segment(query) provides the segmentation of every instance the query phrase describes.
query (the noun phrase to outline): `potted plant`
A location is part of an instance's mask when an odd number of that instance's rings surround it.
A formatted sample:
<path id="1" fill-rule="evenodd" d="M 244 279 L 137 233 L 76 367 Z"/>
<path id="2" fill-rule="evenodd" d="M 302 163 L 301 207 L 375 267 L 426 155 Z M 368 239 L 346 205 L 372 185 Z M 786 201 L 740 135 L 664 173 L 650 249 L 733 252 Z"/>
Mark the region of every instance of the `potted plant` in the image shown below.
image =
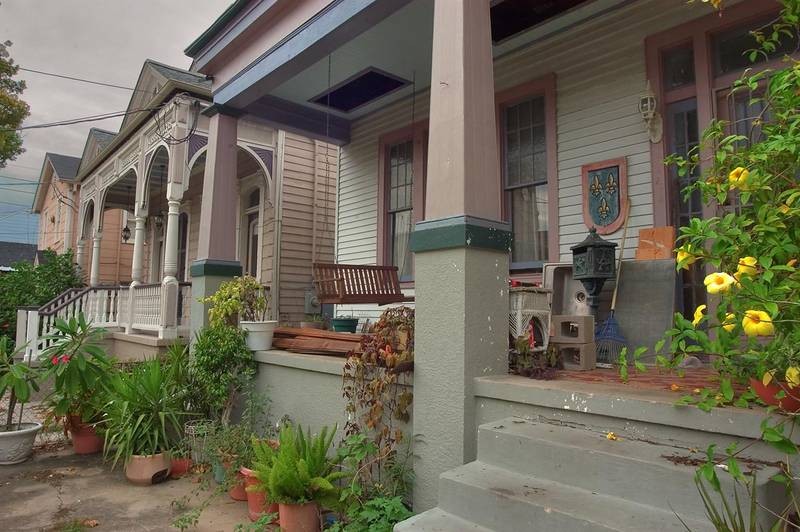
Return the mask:
<path id="1" fill-rule="evenodd" d="M 168 477 L 170 470 L 169 451 L 181 437 L 182 418 L 188 414 L 184 410 L 184 393 L 170 377 L 171 372 L 160 359 L 152 358 L 138 364 L 127 371 L 123 371 L 111 376 L 104 416 L 102 423 L 105 431 L 104 448 L 104 457 L 112 459 L 112 469 L 121 461 L 125 464 L 125 474 L 129 481 L 138 485 L 149 485 L 163 481 Z"/>
<path id="2" fill-rule="evenodd" d="M 331 326 L 334 331 L 339 332 L 346 332 L 355 333 L 357 330 L 359 320 L 357 317 L 349 316 L 339 316 L 331 319 Z"/>
<path id="3" fill-rule="evenodd" d="M 339 490 L 332 484 L 337 480 L 346 476 L 344 472 L 336 471 L 337 461 L 327 456 L 336 431 L 336 427 L 331 431 L 325 426 L 317 436 L 312 436 L 309 428 L 307 434 L 288 423 L 281 429 L 277 451 L 268 445 L 260 447 L 258 460 L 254 462 L 253 467 L 258 483 L 252 486 L 250 490 L 264 490 L 268 495 L 268 500 L 273 503 L 278 503 L 281 529 L 290 532 L 313 532 L 321 530 L 320 515 L 320 504 L 324 507 L 337 507 L 339 502 Z"/>
<path id="4" fill-rule="evenodd" d="M 21 353 L 23 347 L 19 347 L 16 351 L 12 349 L 10 340 L 3 335 L 0 339 L 0 402 L 4 401 L 8 392 L 8 408 L 5 423 L 0 426 L 0 465 L 8 465 L 23 462 L 31 456 L 34 442 L 36 435 L 42 428 L 42 424 L 37 422 L 22 422 L 22 417 L 24 406 L 30 399 L 33 391 L 38 391 L 38 372 L 26 364 L 15 362 L 15 355 Z M 18 421 L 14 422 L 14 415 L 17 405 L 20 405 Z"/>
<path id="5" fill-rule="evenodd" d="M 319 314 L 305 314 L 305 320 L 300 322 L 300 328 L 321 329 L 325 329 L 325 320 L 323 315 Z"/>
<path id="6" fill-rule="evenodd" d="M 212 325 L 223 325 L 238 326 L 247 332 L 247 345 L 251 351 L 271 350 L 274 331 L 277 326 L 277 321 L 267 319 L 270 308 L 270 299 L 267 288 L 262 285 L 252 276 L 235 277 L 229 281 L 222 283 L 215 294 L 203 299 L 204 303 L 210 303 L 209 318 Z"/>
<path id="7" fill-rule="evenodd" d="M 46 400 L 50 410 L 48 416 L 63 421 L 65 431 L 70 432 L 74 451 L 78 454 L 93 454 L 101 451 L 103 447 L 103 439 L 96 433 L 95 425 L 102 417 L 102 401 L 97 399 L 103 395 L 96 393 L 106 387 L 113 370 L 113 362 L 98 344 L 104 331 L 90 326 L 82 313 L 68 320 L 56 319 L 54 323 L 55 333 L 46 337 L 53 343 L 41 353 L 41 364 L 45 368 L 44 378 L 52 379 L 53 389 Z"/>
<path id="8" fill-rule="evenodd" d="M 208 451 L 211 458 L 214 477 L 217 484 L 224 484 L 228 489 L 229 496 L 234 500 L 243 501 L 247 500 L 247 495 L 245 489 L 245 476 L 239 471 L 243 465 L 251 463 L 252 449 L 250 443 L 252 436 L 251 427 L 245 423 L 240 424 L 220 425 L 216 426 L 208 441 Z"/>
<path id="9" fill-rule="evenodd" d="M 192 451 L 190 444 L 186 439 L 183 439 L 170 450 L 170 478 L 175 479 L 179 479 L 189 472 L 193 463 L 191 455 Z"/>
<path id="10" fill-rule="evenodd" d="M 267 487 L 259 478 L 255 469 L 242 467 L 241 471 L 245 478 L 245 488 L 247 493 L 248 509 L 248 515 L 251 521 L 256 522 L 263 516 L 269 514 L 277 514 L 279 510 L 277 503 L 269 502 Z M 279 446 L 278 440 L 269 439 L 265 440 L 252 438 L 253 456 L 251 467 L 264 469 L 271 467 L 272 459 L 274 452 Z"/>

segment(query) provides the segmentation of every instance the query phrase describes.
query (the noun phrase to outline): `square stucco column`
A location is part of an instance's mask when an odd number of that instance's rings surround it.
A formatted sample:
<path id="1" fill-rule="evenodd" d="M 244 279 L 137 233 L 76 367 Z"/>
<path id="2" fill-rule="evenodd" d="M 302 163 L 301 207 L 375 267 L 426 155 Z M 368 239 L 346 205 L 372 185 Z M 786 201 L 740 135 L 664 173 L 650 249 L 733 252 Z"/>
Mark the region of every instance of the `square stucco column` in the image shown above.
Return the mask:
<path id="1" fill-rule="evenodd" d="M 418 223 L 410 239 L 415 256 L 415 306 L 414 433 L 420 438 L 414 447 L 415 459 L 414 509 L 418 512 L 436 506 L 439 474 L 476 458 L 476 438 L 474 377 L 507 372 L 508 332 L 508 258 L 511 230 L 501 219 L 499 159 L 497 146 L 489 12 L 489 0 L 435 0 L 431 93 L 425 221 Z"/>
<path id="2" fill-rule="evenodd" d="M 193 333 L 208 324 L 207 305 L 200 303 L 199 299 L 212 295 L 222 282 L 242 273 L 242 267 L 236 256 L 236 227 L 238 184 L 237 179 L 237 117 L 218 112 L 210 118 L 209 139 L 206 160 L 201 208 L 198 250 L 198 259 L 191 265 L 192 287 L 191 327 Z"/>

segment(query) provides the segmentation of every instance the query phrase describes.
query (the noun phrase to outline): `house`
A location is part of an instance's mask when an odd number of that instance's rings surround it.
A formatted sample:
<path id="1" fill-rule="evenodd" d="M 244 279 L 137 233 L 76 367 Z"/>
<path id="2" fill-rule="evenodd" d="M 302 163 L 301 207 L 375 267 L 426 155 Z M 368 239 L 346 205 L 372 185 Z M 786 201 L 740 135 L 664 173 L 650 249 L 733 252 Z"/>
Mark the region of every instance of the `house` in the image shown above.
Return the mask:
<path id="1" fill-rule="evenodd" d="M 0 242 L 0 274 L 14 270 L 14 264 L 20 262 L 25 262 L 34 263 L 37 257 L 37 250 L 36 245 L 12 242 Z"/>
<path id="2" fill-rule="evenodd" d="M 75 238 L 76 260 L 87 273 L 88 287 L 28 316 L 41 324 L 29 330 L 46 331 L 56 312 L 67 313 L 79 307 L 97 325 L 109 330 L 109 349 L 122 358 L 139 357 L 158 351 L 207 324 L 207 316 L 199 299 L 214 292 L 224 278 L 245 273 L 254 276 L 271 291 L 271 314 L 284 323 L 295 324 L 319 307 L 307 306 L 312 261 L 333 262 L 333 222 L 338 149 L 326 142 L 280 128 L 267 118 L 241 116 L 236 123 L 222 125 L 224 133 L 232 135 L 223 155 L 217 154 L 217 110 L 211 104 L 211 83 L 207 76 L 148 60 L 144 64 L 118 133 L 91 129 L 81 159 L 47 154 L 35 206 Z M 63 231 L 43 225 L 42 245 L 63 245 L 52 236 Z M 227 182 L 205 180 L 205 173 L 224 172 Z M 209 260 L 224 249 L 229 260 L 223 264 Z"/>
<path id="3" fill-rule="evenodd" d="M 774 17 L 780 5 L 772 0 L 728 1 L 722 17 L 706 5 L 662 0 L 525 1 L 422 0 L 304 1 L 237 0 L 185 52 L 193 58 L 192 70 L 212 79 L 209 157 L 231 161 L 236 130 L 244 118 L 268 120 L 280 128 L 339 145 L 334 259 L 339 263 L 397 265 L 407 293 L 416 297 L 413 433 L 425 440 L 415 448 L 414 507 L 424 513 L 398 530 L 530 529 L 683 530 L 672 511 L 683 507 L 693 526 L 703 529 L 704 510 L 692 486 L 692 472 L 664 462 L 660 454 L 705 447 L 712 441 L 745 441 L 754 457 L 772 456 L 757 442 L 759 415 L 744 410 L 704 413 L 676 409 L 669 394 L 568 379 L 545 383 L 507 375 L 508 278 L 539 282 L 544 263 L 572 262 L 571 248 L 595 225 L 610 241 L 620 241 L 624 208 L 630 204 L 626 258 L 632 257 L 639 229 L 680 225 L 703 211 L 698 197 L 683 198 L 679 192 L 694 176 L 680 178 L 661 162 L 668 153 L 685 153 L 699 142 L 699 132 L 714 117 L 728 118 L 746 131 L 759 112 L 744 95 L 729 97 L 731 85 L 749 64 L 742 52 L 753 46 L 747 32 Z M 274 409 L 316 426 L 343 419 L 338 382 L 342 364 L 323 357 L 258 352 L 261 384 L 269 388 Z M 237 207 L 234 195 L 219 195 L 204 220 L 231 244 L 209 248 L 204 265 L 236 263 L 235 227 L 223 214 Z M 685 312 L 705 300 L 701 270 L 682 273 L 674 309 Z M 231 173 L 218 164 L 204 173 L 206 190 L 217 190 L 231 182 Z M 336 313 L 376 317 L 377 305 L 339 306 Z M 767 478 L 757 487 L 769 507 L 780 507 Z M 625 431 L 624 441 L 609 444 L 608 431 Z"/>
<path id="4" fill-rule="evenodd" d="M 80 193 L 80 183 L 76 181 L 83 157 L 76 157 L 53 153 L 46 153 L 44 159 L 35 196 L 33 202 L 32 211 L 40 215 L 38 250 L 50 249 L 60 254 L 71 250 L 75 252 L 78 230 L 77 223 Z M 98 282 L 104 285 L 117 285 L 130 283 L 132 244 L 123 238 L 122 230 L 127 224 L 127 212 L 120 209 L 106 211 L 104 218 L 104 226 L 111 232 L 121 236 L 117 239 L 106 239 L 100 250 L 100 267 Z M 114 134 L 93 128 L 88 134 L 87 145 L 95 148 L 107 144 Z M 86 256 L 76 256 L 76 262 L 80 265 L 84 272 L 88 271 Z"/>

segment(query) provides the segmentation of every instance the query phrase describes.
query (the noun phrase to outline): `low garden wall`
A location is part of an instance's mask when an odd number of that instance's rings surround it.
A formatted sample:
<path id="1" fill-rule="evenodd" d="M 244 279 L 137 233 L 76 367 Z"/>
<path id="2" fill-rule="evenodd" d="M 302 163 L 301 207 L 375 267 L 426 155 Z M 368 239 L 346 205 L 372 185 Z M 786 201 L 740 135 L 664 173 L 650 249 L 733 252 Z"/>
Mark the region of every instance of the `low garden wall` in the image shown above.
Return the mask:
<path id="1" fill-rule="evenodd" d="M 270 401 L 270 416 L 273 421 L 279 421 L 285 414 L 295 423 L 310 428 L 315 432 L 324 426 L 338 424 L 338 441 L 342 435 L 347 422 L 346 401 L 342 393 L 342 375 L 345 359 L 331 356 L 292 353 L 278 350 L 255 352 L 255 358 L 259 364 L 256 379 L 256 384 L 258 391 L 267 395 Z M 407 437 L 412 434 L 412 423 L 396 422 Z M 411 376 L 404 378 L 411 386 Z"/>

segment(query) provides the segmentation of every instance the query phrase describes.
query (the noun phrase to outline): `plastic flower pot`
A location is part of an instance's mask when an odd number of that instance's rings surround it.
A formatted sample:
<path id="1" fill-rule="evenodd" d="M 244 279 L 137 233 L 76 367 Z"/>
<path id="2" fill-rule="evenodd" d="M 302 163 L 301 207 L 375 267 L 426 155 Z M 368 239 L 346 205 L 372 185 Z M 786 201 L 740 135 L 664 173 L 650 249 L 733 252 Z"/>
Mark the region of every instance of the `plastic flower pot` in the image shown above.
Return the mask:
<path id="1" fill-rule="evenodd" d="M 279 515 L 281 530 L 288 532 L 319 532 L 321 528 L 319 508 L 316 502 L 301 504 L 279 504 Z"/>
<path id="2" fill-rule="evenodd" d="M 776 406 L 785 412 L 794 413 L 800 411 L 800 388 L 791 388 L 784 382 L 771 381 L 767 386 L 760 379 L 750 378 L 750 385 L 753 390 L 763 402 L 770 406 Z M 775 396 L 782 391 L 785 395 L 780 398 Z"/>
<path id="3" fill-rule="evenodd" d="M 37 434 L 42 428 L 42 423 L 23 423 L 18 427 L 15 423 L 10 431 L 6 431 L 4 424 L 0 429 L 0 465 L 8 465 L 17 464 L 26 461 L 33 454 L 33 445 Z"/>
<path id="4" fill-rule="evenodd" d="M 169 477 L 170 469 L 170 460 L 167 454 L 162 452 L 154 455 L 133 455 L 128 462 L 125 468 L 125 473 L 126 477 L 131 483 L 136 485 L 147 486 L 165 481 Z"/>
<path id="5" fill-rule="evenodd" d="M 248 513 L 249 519 L 253 522 L 257 521 L 261 516 L 269 513 L 273 513 L 277 514 L 279 510 L 277 504 L 267 502 L 267 495 L 266 491 L 253 489 L 260 483 L 252 470 L 242 467 L 241 472 L 245 478 L 245 487 L 247 495 L 248 509 Z"/>
<path id="6" fill-rule="evenodd" d="M 271 350 L 274 331 L 278 324 L 278 321 L 240 321 L 240 328 L 247 331 L 246 341 L 248 348 L 252 351 L 262 351 Z"/>
<path id="7" fill-rule="evenodd" d="M 103 449 L 104 441 L 96 432 L 93 426 L 83 422 L 80 416 L 76 415 L 69 415 L 69 430 L 71 437 L 74 452 L 79 455 L 85 455 L 98 453 Z"/>
<path id="8" fill-rule="evenodd" d="M 192 459 L 189 457 L 183 457 L 179 458 L 171 458 L 171 465 L 170 478 L 174 479 L 178 479 L 182 477 L 188 473 L 192 465 Z"/>
<path id="9" fill-rule="evenodd" d="M 225 469 L 222 464 L 216 462 L 212 462 L 212 472 L 214 480 L 217 484 L 222 484 L 225 480 Z"/>
<path id="10" fill-rule="evenodd" d="M 339 332 L 346 332 L 355 333 L 357 329 L 358 323 L 358 318 L 333 318 L 331 321 L 331 325 L 334 331 Z"/>

